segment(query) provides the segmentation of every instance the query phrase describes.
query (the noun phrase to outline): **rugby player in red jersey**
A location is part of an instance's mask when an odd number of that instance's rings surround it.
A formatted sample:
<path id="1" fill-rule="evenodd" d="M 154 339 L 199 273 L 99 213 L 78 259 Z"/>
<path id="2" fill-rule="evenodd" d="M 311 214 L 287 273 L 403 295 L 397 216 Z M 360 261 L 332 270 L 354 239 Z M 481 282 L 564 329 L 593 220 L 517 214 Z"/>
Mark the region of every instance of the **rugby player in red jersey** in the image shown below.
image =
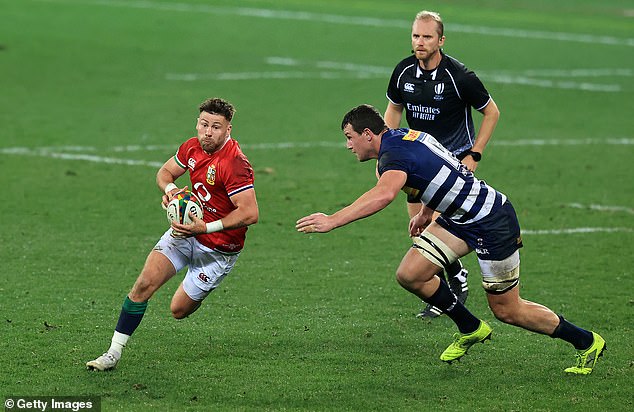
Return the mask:
<path id="1" fill-rule="evenodd" d="M 175 319 L 185 318 L 198 309 L 203 301 L 231 271 L 244 245 L 247 227 L 257 222 L 259 213 L 253 182 L 254 178 L 252 167 L 236 141 L 231 137 L 232 121 L 235 110 L 232 104 L 220 98 L 212 98 L 204 101 L 199 107 L 200 113 L 196 124 L 197 136 L 189 139 L 180 146 L 174 156 L 167 160 L 157 173 L 156 181 L 158 186 L 164 193 L 162 200 L 164 207 L 180 190 L 175 183 L 177 178 L 189 171 L 192 190 L 202 202 L 204 215 L 202 220 L 191 215 L 193 224 L 185 225 L 175 223 L 166 231 L 148 256 L 140 275 L 125 299 L 108 351 L 86 364 L 88 369 L 102 371 L 113 369 L 117 364 L 129 338 L 139 325 L 152 295 L 181 269 L 188 266 L 187 274 L 172 297 L 170 308 Z"/>

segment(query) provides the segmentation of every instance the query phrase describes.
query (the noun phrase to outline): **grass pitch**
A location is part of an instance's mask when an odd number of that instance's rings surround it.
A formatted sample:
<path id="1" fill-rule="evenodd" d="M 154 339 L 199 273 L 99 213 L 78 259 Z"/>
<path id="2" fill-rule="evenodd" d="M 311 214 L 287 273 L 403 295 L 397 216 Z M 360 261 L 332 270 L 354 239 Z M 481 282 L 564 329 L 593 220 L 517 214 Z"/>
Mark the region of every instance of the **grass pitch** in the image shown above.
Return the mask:
<path id="1" fill-rule="evenodd" d="M 4 193 L 12 195 L 1 204 L 0 257 L 1 363 L 0 385 L 5 396 L 101 396 L 103 410 L 331 410 L 572 411 L 632 409 L 633 317 L 632 245 L 633 185 L 629 172 L 633 143 L 632 16 L 622 2 L 546 1 L 429 2 L 329 1 L 148 1 L 26 0 L 0 3 L 0 49 L 0 164 Z M 493 342 L 477 346 L 458 364 L 444 365 L 438 358 L 455 329 L 446 317 L 427 323 L 414 318 L 422 304 L 395 284 L 393 273 L 408 245 L 404 198 L 377 215 L 325 235 L 304 236 L 294 232 L 295 219 L 317 210 L 329 213 L 350 202 L 374 184 L 373 164 L 359 164 L 345 149 L 339 127 L 341 116 L 360 102 L 385 108 L 385 90 L 392 67 L 409 52 L 409 25 L 420 6 L 441 12 L 446 22 L 446 51 L 479 73 L 503 114 L 477 174 L 512 199 L 524 231 L 522 294 L 605 336 L 609 349 L 591 377 L 564 376 L 563 369 L 574 362 L 570 345 L 498 323 L 488 311 L 472 255 L 464 260 L 471 273 L 468 307 L 494 326 Z M 208 96 L 224 96 L 238 107 L 233 132 L 254 165 L 262 221 L 249 230 L 246 247 L 233 273 L 189 320 L 173 321 L 168 303 L 181 278 L 174 278 L 154 297 L 118 368 L 110 373 L 88 373 L 83 364 L 106 350 L 124 297 L 141 268 L 146 255 L 167 225 L 153 178 L 158 167 L 193 132 L 198 103 Z"/>

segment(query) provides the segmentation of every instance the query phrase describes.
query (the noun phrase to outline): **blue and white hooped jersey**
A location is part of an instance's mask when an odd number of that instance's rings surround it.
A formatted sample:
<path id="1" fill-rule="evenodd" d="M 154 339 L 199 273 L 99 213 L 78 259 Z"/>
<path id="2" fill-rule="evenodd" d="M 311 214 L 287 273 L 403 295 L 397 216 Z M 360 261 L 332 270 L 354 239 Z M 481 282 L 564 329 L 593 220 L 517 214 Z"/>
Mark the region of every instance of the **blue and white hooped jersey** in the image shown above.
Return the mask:
<path id="1" fill-rule="evenodd" d="M 402 190 L 456 223 L 473 223 L 493 213 L 506 202 L 506 196 L 475 177 L 473 173 L 431 135 L 424 132 L 406 129 L 394 129 L 383 134 L 378 161 L 378 171 L 380 175 L 389 170 L 401 170 L 407 174 L 406 183 Z"/>

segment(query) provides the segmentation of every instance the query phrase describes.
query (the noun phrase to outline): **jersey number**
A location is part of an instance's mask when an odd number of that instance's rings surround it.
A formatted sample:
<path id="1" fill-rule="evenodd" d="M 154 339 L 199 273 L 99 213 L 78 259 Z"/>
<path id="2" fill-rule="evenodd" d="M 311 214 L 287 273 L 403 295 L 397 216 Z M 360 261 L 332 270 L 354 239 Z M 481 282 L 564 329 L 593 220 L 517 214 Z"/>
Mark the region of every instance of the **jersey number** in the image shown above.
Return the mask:
<path id="1" fill-rule="evenodd" d="M 193 185 L 195 190 L 198 197 L 205 202 L 209 202 L 210 198 L 211 200 L 211 195 L 208 191 L 203 183 L 198 182 Z"/>

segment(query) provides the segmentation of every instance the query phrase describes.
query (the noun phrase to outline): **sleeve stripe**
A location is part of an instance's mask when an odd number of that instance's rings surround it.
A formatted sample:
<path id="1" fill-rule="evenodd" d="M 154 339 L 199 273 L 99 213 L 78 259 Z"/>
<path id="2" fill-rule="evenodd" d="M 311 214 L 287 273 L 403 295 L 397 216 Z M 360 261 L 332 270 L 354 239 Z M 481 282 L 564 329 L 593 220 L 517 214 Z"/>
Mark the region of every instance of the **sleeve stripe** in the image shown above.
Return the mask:
<path id="1" fill-rule="evenodd" d="M 182 164 L 177 157 L 176 153 L 173 157 L 177 164 L 184 169 L 188 168 L 185 166 L 187 165 Z"/>
<path id="2" fill-rule="evenodd" d="M 403 104 L 402 103 L 398 103 L 391 99 L 389 95 L 386 92 L 386 96 L 389 101 L 393 104 L 399 106 L 403 106 Z"/>
<path id="3" fill-rule="evenodd" d="M 397 79 L 396 86 L 398 89 L 400 86 L 400 84 L 401 78 L 407 70 L 414 66 L 414 64 L 411 64 L 403 69 L 403 70 L 399 75 Z"/>
<path id="4" fill-rule="evenodd" d="M 450 78 L 457 95 L 460 100 L 462 100 L 462 98 L 460 94 L 460 92 L 457 86 L 454 78 L 450 71 L 447 69 L 445 69 L 445 71 L 448 75 Z"/>
<path id="5" fill-rule="evenodd" d="M 484 105 L 483 105 L 479 108 L 477 108 L 475 109 L 479 111 L 485 108 L 489 103 L 491 100 L 491 98 L 489 94 L 489 98 Z"/>
<path id="6" fill-rule="evenodd" d="M 253 184 L 249 184 L 249 185 L 241 187 L 228 193 L 229 198 L 230 197 L 236 194 L 244 191 L 249 189 L 253 189 L 254 187 L 254 185 Z"/>

